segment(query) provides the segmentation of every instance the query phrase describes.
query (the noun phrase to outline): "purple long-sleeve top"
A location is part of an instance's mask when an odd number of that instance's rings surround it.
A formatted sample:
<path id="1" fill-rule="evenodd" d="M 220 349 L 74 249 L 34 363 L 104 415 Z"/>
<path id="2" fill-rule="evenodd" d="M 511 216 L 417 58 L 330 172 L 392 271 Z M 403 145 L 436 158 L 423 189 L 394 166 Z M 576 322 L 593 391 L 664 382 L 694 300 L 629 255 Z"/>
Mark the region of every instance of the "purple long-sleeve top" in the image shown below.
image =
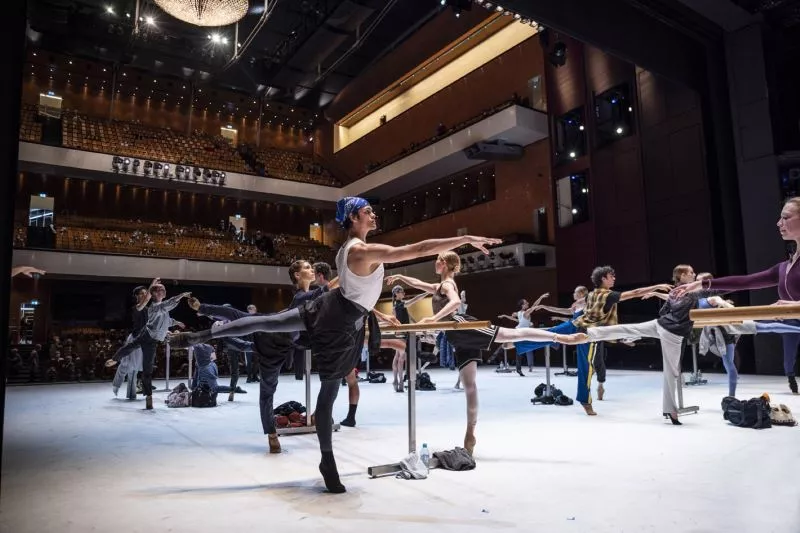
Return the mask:
<path id="1" fill-rule="evenodd" d="M 800 266 L 796 265 L 790 268 L 791 262 L 787 260 L 776 265 L 765 271 L 741 276 L 730 276 L 712 279 L 708 287 L 716 290 L 733 291 L 761 289 L 777 286 L 780 300 L 800 301 Z"/>

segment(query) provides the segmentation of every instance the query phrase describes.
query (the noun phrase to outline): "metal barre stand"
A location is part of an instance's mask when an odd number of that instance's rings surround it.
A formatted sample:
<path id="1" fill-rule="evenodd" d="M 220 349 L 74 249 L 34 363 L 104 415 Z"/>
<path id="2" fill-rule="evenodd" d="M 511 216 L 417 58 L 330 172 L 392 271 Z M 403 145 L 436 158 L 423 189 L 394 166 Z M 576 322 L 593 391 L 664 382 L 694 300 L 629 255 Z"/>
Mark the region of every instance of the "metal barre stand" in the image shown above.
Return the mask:
<path id="1" fill-rule="evenodd" d="M 495 371 L 497 373 L 510 373 L 515 371 L 509 367 L 507 354 L 508 350 L 504 345 L 503 350 L 503 362 L 499 364 Z M 517 354 L 517 358 L 521 355 Z"/>
<path id="2" fill-rule="evenodd" d="M 698 349 L 697 345 L 693 344 L 691 345 L 693 356 L 693 372 L 686 381 L 685 384 L 688 386 L 698 385 L 702 385 L 707 384 L 708 381 L 702 377 L 702 374 L 698 367 Z"/>
<path id="3" fill-rule="evenodd" d="M 572 377 L 577 377 L 577 371 L 570 371 L 568 365 L 567 361 L 568 345 L 562 345 L 561 348 L 563 356 L 563 371 L 555 373 L 556 376 L 560 376 L 562 375 Z M 576 359 L 577 362 L 577 356 Z"/>
<path id="4" fill-rule="evenodd" d="M 418 331 L 433 330 L 460 329 L 478 329 L 492 326 L 489 321 L 481 321 L 460 323 L 456 322 L 417 324 L 412 324 L 382 328 L 382 331 L 405 332 L 409 333 L 408 346 L 408 373 L 409 377 L 408 384 L 408 453 L 416 452 L 416 415 L 415 404 L 416 380 L 410 377 L 416 375 L 417 335 Z M 402 471 L 400 463 L 387 464 L 368 467 L 367 473 L 372 478 L 395 474 Z"/>
<path id="5" fill-rule="evenodd" d="M 305 360 L 304 378 L 305 386 L 306 414 L 306 425 L 301 427 L 278 428 L 276 431 L 278 435 L 292 435 L 316 433 L 316 427 L 311 424 L 311 362 L 311 350 L 307 348 L 304 352 Z M 336 422 L 333 426 L 333 431 L 338 431 L 341 426 Z"/>
<path id="6" fill-rule="evenodd" d="M 699 410 L 699 406 L 684 406 L 683 391 L 682 392 L 683 382 L 682 372 L 677 381 L 678 409 L 678 415 L 691 414 L 696 414 Z M 696 364 L 696 352 L 695 353 L 695 366 Z M 696 347 L 692 346 L 696 350 Z M 689 384 L 687 381 L 687 385 Z"/>
<path id="7" fill-rule="evenodd" d="M 550 347 L 549 345 L 545 347 L 545 358 L 546 380 L 546 386 L 545 393 L 539 397 L 535 397 L 531 399 L 531 404 L 555 405 L 555 402 L 551 392 L 552 391 L 550 371 L 551 371 L 550 364 Z M 545 399 L 551 400 L 545 403 Z"/>

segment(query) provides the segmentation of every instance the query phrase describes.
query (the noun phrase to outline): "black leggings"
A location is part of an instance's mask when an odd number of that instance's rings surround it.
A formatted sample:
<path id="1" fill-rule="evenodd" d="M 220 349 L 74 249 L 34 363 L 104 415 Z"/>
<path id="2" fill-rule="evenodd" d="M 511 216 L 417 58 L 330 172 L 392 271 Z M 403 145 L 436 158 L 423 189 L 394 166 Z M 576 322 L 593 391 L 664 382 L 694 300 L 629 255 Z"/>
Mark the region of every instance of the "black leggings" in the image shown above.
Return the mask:
<path id="1" fill-rule="evenodd" d="M 339 378 L 338 380 L 331 380 L 321 381 L 321 387 L 317 399 L 315 419 L 316 431 L 318 438 L 321 452 L 332 452 L 332 427 L 333 421 L 332 414 L 333 406 L 341 386 Z"/>
<path id="2" fill-rule="evenodd" d="M 211 331 L 212 338 L 233 337 L 242 337 L 256 332 L 277 333 L 287 333 L 305 331 L 306 327 L 301 317 L 298 309 L 294 308 L 270 315 L 260 315 L 243 317 L 218 326 L 212 326 Z"/>

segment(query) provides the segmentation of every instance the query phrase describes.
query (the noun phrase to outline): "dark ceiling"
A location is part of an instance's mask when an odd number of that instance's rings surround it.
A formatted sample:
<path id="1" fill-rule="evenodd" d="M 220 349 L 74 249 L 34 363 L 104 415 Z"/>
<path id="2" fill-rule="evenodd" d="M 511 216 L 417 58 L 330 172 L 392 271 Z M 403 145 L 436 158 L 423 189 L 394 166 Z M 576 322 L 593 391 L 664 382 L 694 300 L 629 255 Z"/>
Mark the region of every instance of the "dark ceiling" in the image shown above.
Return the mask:
<path id="1" fill-rule="evenodd" d="M 136 0 L 29 0 L 29 39 L 30 47 L 138 69 L 161 76 L 172 76 L 199 84 L 240 91 L 250 96 L 264 96 L 267 100 L 313 109 L 324 107 L 354 78 L 406 38 L 443 8 L 438 0 L 270 0 L 267 14 L 264 2 L 251 1 L 249 14 L 238 23 L 238 40 L 234 26 L 209 29 L 189 25 L 167 15 L 150 0 L 140 0 L 137 32 Z M 242 44 L 237 58 L 233 58 L 236 40 Z"/>

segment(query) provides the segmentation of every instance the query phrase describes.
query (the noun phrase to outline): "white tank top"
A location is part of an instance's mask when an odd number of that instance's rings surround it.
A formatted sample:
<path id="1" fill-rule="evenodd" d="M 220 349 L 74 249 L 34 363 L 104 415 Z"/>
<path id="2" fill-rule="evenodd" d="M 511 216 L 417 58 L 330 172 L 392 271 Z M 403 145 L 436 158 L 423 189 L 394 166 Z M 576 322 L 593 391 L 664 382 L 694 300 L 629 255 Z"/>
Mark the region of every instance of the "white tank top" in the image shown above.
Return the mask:
<path id="1" fill-rule="evenodd" d="M 378 268 L 368 276 L 359 276 L 350 271 L 347 264 L 347 259 L 350 248 L 357 243 L 364 243 L 359 238 L 350 238 L 340 249 L 336 257 L 336 264 L 338 272 L 340 291 L 345 298 L 359 305 L 368 311 L 372 310 L 380 297 L 382 291 L 384 274 L 384 267 L 381 263 Z"/>
<path id="2" fill-rule="evenodd" d="M 529 319 L 525 317 L 524 311 L 518 311 L 517 314 L 518 323 L 517 327 L 520 328 L 527 328 L 531 327 L 532 323 Z"/>

